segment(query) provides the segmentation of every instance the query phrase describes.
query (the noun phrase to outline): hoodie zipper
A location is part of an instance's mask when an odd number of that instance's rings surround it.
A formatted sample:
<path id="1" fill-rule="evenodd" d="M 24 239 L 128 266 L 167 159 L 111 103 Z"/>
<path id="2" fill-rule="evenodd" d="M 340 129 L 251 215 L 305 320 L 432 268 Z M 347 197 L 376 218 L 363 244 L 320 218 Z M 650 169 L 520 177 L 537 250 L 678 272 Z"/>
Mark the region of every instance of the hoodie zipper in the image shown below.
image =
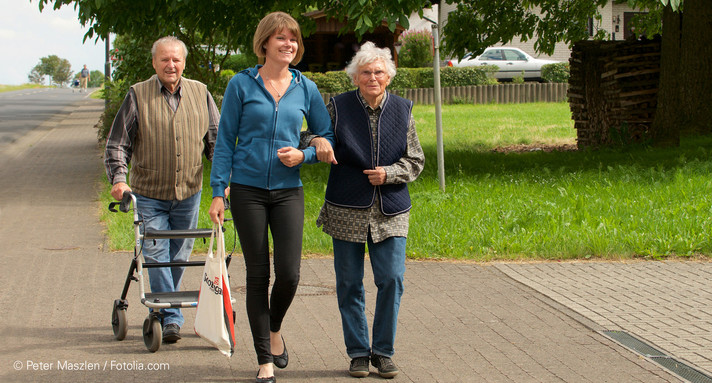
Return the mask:
<path id="1" fill-rule="evenodd" d="M 274 153 L 273 152 L 277 149 L 274 146 L 275 142 L 277 127 L 279 107 L 279 102 L 287 96 L 293 89 L 291 81 L 288 88 L 279 100 L 275 102 L 274 119 L 274 123 L 272 127 L 272 136 L 270 142 L 270 152 Z M 272 180 L 271 176 L 272 164 L 272 157 L 270 157 L 270 161 L 268 165 L 267 182 L 267 189 L 270 190 L 272 189 Z M 267 91 L 266 87 L 262 87 Z"/>

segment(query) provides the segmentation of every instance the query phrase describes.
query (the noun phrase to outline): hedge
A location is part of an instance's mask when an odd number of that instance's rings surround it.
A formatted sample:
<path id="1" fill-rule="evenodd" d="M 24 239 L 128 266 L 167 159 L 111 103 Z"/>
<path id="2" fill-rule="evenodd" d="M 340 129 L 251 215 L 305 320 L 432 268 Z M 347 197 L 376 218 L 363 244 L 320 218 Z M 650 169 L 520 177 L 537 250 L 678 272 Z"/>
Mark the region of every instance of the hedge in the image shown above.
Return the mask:
<path id="1" fill-rule="evenodd" d="M 570 67 L 568 62 L 560 62 L 562 63 L 548 64 L 542 66 L 541 71 L 541 75 L 542 79 L 548 82 L 557 83 L 567 83 L 570 76 Z"/>
<path id="2" fill-rule="evenodd" d="M 497 66 L 486 66 L 482 67 L 444 67 L 440 68 L 441 87 L 496 84 L 497 80 L 493 76 L 497 70 Z M 388 89 L 432 88 L 434 84 L 434 73 L 432 68 L 398 68 L 396 76 L 392 80 Z M 332 71 L 327 73 L 309 72 L 302 72 L 305 76 L 315 82 L 321 92 L 328 93 L 340 93 L 355 89 L 352 81 L 344 71 Z"/>

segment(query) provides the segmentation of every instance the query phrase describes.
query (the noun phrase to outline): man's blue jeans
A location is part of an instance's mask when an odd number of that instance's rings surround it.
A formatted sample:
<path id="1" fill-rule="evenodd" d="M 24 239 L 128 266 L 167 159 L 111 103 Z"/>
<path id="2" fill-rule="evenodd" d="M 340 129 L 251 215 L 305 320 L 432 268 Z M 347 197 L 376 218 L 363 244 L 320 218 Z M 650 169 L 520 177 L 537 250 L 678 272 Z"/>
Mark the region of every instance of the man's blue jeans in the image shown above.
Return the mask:
<path id="1" fill-rule="evenodd" d="M 379 243 L 373 243 L 370 234 L 367 242 L 375 284 L 378 289 L 373 323 L 372 346 L 369 345 L 368 325 L 365 312 L 365 294 L 363 282 L 365 244 L 333 239 L 334 256 L 337 296 L 347 352 L 350 358 L 368 356 L 372 353 L 390 357 L 394 354 L 394 346 L 400 301 L 403 293 L 403 278 L 405 270 L 405 259 L 406 237 L 391 237 Z"/>
<path id="2" fill-rule="evenodd" d="M 174 230 L 193 229 L 197 227 L 198 215 L 201 197 L 201 191 L 184 200 L 158 200 L 135 194 L 138 212 L 144 223 L 144 229 L 159 230 Z M 143 255 L 146 263 L 165 262 L 184 262 L 188 260 L 193 248 L 194 239 L 152 239 L 143 241 L 142 246 Z M 184 271 L 184 267 L 163 267 L 147 269 L 152 293 L 179 291 L 182 278 Z M 179 308 L 170 309 L 160 309 L 163 316 L 163 326 L 173 323 L 181 327 L 185 321 Z"/>

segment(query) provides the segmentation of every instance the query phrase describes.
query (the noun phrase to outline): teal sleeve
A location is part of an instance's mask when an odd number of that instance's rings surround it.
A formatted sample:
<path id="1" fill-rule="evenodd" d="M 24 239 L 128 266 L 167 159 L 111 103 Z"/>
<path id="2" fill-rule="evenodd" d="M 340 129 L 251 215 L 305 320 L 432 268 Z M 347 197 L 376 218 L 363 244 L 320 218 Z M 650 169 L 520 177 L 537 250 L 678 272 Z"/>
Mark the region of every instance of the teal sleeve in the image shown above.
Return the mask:
<path id="1" fill-rule="evenodd" d="M 239 127 L 239 123 L 242 110 L 242 104 L 238 92 L 238 86 L 237 75 L 229 83 L 223 98 L 222 107 L 213 157 L 210 179 L 210 185 L 213 190 L 212 193 L 213 197 L 224 197 L 224 190 L 229 185 L 231 176 L 233 158 Z"/>
<path id="2" fill-rule="evenodd" d="M 334 133 L 331 119 L 320 93 L 317 87 L 312 81 L 307 82 L 310 98 L 310 105 L 309 112 L 307 119 L 308 130 L 313 134 L 324 138 L 328 140 L 333 147 L 334 143 Z M 314 163 L 318 162 L 316 155 L 316 150 L 313 146 L 303 149 L 305 156 L 305 163 Z"/>

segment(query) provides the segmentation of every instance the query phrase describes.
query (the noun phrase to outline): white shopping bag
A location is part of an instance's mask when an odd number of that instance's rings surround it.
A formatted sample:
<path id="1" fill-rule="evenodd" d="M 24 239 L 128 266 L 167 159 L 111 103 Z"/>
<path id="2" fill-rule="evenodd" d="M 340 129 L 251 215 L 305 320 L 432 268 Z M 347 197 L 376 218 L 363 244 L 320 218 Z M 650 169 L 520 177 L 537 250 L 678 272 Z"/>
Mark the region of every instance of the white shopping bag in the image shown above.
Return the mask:
<path id="1" fill-rule="evenodd" d="M 216 347 L 220 352 L 229 357 L 233 355 L 235 342 L 234 321 L 229 281 L 226 264 L 224 237 L 221 225 L 214 224 L 210 246 L 201 280 L 197 309 L 194 327 L 195 333 Z M 213 254 L 213 244 L 217 236 L 217 250 Z"/>

